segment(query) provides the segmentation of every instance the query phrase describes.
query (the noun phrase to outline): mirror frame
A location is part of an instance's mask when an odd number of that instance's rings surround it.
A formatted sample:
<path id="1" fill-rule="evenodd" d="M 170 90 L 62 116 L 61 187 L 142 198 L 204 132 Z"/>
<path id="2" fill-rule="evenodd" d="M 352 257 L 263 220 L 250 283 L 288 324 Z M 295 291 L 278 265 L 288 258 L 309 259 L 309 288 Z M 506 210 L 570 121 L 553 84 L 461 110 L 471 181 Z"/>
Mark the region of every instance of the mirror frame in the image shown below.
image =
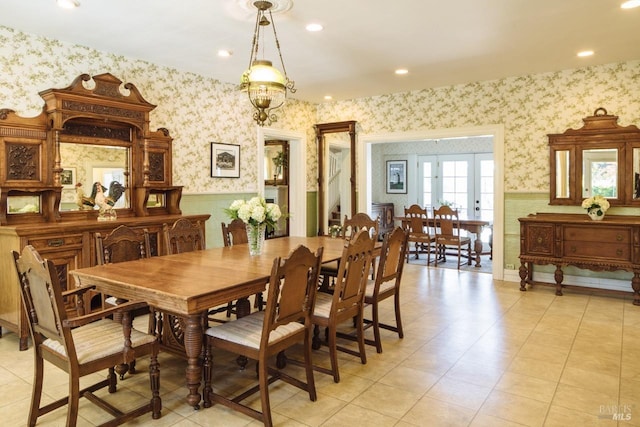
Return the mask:
<path id="1" fill-rule="evenodd" d="M 350 193 L 351 201 L 351 210 L 350 215 L 353 216 L 356 212 L 357 201 L 356 194 L 356 121 L 344 121 L 340 122 L 325 123 L 313 125 L 316 134 L 318 153 L 318 235 L 323 235 L 323 225 L 326 219 L 324 213 L 324 194 L 326 190 L 324 187 L 324 157 L 326 149 L 325 139 L 325 135 L 332 133 L 348 132 L 350 139 L 350 177 L 351 189 Z"/>
<path id="2" fill-rule="evenodd" d="M 637 183 L 633 175 L 633 156 L 634 148 L 640 148 L 640 130 L 634 125 L 622 127 L 617 124 L 618 116 L 609 115 L 604 108 L 597 108 L 593 115 L 583 118 L 584 126 L 579 129 L 567 129 L 563 134 L 548 134 L 549 139 L 550 169 L 550 205 L 581 205 L 583 198 L 583 151 L 595 149 L 617 149 L 618 169 L 618 197 L 608 199 L 612 206 L 640 206 L 640 198 L 634 198 Z M 558 184 L 558 174 L 557 152 L 568 151 L 569 164 L 566 176 L 568 180 L 566 184 L 570 190 L 566 198 L 557 194 Z M 640 158 L 634 161 L 640 164 Z"/>

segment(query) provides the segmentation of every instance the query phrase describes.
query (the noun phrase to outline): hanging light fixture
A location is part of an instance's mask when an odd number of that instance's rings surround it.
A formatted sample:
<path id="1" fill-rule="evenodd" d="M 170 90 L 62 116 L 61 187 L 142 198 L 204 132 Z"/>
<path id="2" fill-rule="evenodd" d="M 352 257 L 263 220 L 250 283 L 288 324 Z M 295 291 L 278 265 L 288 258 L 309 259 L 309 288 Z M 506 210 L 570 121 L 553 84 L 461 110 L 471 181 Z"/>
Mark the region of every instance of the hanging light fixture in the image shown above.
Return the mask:
<path id="1" fill-rule="evenodd" d="M 285 101 L 288 90 L 295 94 L 294 82 L 288 79 L 282 56 L 274 22 L 271 13 L 272 2 L 266 1 L 255 1 L 254 5 L 258 10 L 256 20 L 249 64 L 249 68 L 242 74 L 240 88 L 247 92 L 251 103 L 256 110 L 253 117 L 256 122 L 261 126 L 277 121 L 277 117 L 271 111 L 282 106 Z M 271 61 L 257 58 L 262 30 L 269 25 L 272 25 L 275 43 L 282 68 L 282 72 L 273 66 Z M 268 11 L 268 19 L 266 15 Z M 264 50 L 264 43 L 262 49 Z"/>

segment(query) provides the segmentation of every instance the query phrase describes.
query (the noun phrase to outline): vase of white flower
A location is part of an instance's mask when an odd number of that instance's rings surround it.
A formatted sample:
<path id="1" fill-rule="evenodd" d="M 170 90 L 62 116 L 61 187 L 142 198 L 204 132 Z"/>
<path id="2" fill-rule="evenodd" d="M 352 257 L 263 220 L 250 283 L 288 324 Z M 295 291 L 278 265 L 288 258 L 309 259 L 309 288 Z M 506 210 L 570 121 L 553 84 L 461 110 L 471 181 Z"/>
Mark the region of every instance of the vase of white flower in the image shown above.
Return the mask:
<path id="1" fill-rule="evenodd" d="M 610 208 L 610 204 L 606 198 L 600 195 L 596 195 L 583 200 L 582 207 L 587 210 L 587 213 L 592 220 L 601 220 L 605 217 L 605 212 Z"/>
<path id="2" fill-rule="evenodd" d="M 266 229 L 273 230 L 277 228 L 277 221 L 281 218 L 282 214 L 278 205 L 271 203 L 266 203 L 265 199 L 261 197 L 253 197 L 249 201 L 241 200 L 235 200 L 225 212 L 233 219 L 241 219 L 246 225 L 249 250 L 251 255 L 257 255 L 261 254 L 265 236 Z"/>

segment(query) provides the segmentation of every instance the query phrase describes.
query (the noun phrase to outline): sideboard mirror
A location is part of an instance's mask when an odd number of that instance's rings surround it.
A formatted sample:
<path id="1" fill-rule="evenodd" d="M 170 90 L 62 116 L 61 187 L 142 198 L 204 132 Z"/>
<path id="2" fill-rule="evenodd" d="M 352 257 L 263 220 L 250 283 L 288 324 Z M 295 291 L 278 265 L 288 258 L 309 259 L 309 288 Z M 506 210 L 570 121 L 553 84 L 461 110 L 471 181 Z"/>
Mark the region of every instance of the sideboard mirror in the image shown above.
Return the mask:
<path id="1" fill-rule="evenodd" d="M 121 146 L 68 143 L 60 143 L 62 197 L 61 195 L 60 211 L 71 211 L 99 209 L 90 199 L 95 196 L 96 184 L 102 185 L 105 193 L 112 199 L 116 209 L 125 209 L 131 207 L 130 198 L 130 169 L 130 148 Z"/>
<path id="2" fill-rule="evenodd" d="M 608 115 L 604 108 L 598 108 L 593 115 L 583 119 L 584 126 L 578 130 L 570 129 L 561 134 L 549 134 L 550 160 L 550 205 L 580 205 L 586 197 L 601 195 L 607 198 L 613 206 L 631 206 L 640 205 L 640 130 L 634 125 L 622 127 L 617 124 L 618 116 Z"/>
<path id="3" fill-rule="evenodd" d="M 350 188 L 346 205 L 350 206 L 349 212 L 342 211 L 341 216 L 347 215 L 353 216 L 356 212 L 356 121 L 346 121 L 342 122 L 338 122 L 318 124 L 314 125 L 318 147 L 318 221 L 319 227 L 318 234 L 321 235 L 325 234 L 328 227 L 328 219 L 327 210 L 332 202 L 326 199 L 331 192 L 328 180 L 331 174 L 330 165 L 327 161 L 331 141 L 327 139 L 329 134 L 333 140 L 344 139 L 348 145 L 349 153 L 349 166 L 346 172 L 349 176 Z"/>

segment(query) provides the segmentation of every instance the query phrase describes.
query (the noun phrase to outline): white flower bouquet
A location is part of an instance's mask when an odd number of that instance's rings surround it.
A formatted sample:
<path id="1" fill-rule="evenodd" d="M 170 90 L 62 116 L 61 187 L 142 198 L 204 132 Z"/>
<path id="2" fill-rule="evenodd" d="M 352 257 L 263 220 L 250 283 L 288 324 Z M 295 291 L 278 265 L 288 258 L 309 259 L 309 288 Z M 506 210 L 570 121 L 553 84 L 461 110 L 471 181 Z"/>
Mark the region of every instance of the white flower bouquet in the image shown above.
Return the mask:
<path id="1" fill-rule="evenodd" d="M 582 208 L 586 209 L 588 213 L 593 213 L 598 216 L 603 216 L 606 211 L 610 208 L 610 204 L 608 200 L 604 197 L 600 195 L 596 195 L 583 200 L 582 204 Z"/>
<path id="2" fill-rule="evenodd" d="M 269 230 L 277 229 L 277 221 L 281 218 L 282 214 L 278 205 L 273 203 L 267 203 L 263 197 L 254 197 L 247 201 L 240 199 L 233 201 L 229 208 L 224 211 L 233 219 L 240 219 L 246 224 L 257 226 L 265 224 Z"/>

